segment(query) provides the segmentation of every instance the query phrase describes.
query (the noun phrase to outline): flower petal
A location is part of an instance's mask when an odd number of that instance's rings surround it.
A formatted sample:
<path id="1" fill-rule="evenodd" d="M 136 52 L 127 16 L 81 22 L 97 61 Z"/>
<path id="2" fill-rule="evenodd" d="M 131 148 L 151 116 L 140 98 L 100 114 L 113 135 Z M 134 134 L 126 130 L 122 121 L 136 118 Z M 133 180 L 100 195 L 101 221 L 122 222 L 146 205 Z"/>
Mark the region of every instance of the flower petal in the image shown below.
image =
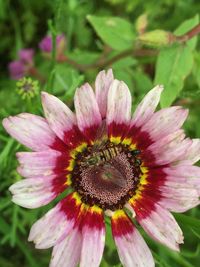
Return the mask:
<path id="1" fill-rule="evenodd" d="M 153 141 L 156 141 L 165 136 L 169 134 L 178 130 L 183 124 L 188 114 L 188 110 L 184 110 L 180 107 L 172 106 L 174 107 L 165 108 L 160 110 L 153 114 L 150 120 L 142 126 L 141 131 L 148 132 L 150 136 Z"/>
<path id="2" fill-rule="evenodd" d="M 13 195 L 12 201 L 17 204 L 23 207 L 28 208 L 37 208 L 47 204 L 54 199 L 57 195 L 55 191 L 54 191 L 52 187 L 51 182 L 47 181 L 43 181 L 45 180 L 41 178 L 36 179 L 32 178 L 28 179 L 24 179 L 13 184 L 9 189 Z"/>
<path id="3" fill-rule="evenodd" d="M 22 176 L 31 178 L 37 176 L 41 178 L 44 177 L 48 178 L 49 177 L 58 173 L 67 173 L 66 168 L 68 167 L 70 158 L 68 154 L 66 153 L 62 153 L 58 151 L 50 150 L 49 148 L 49 150 L 37 152 L 19 152 L 16 154 L 20 165 L 18 168 L 18 171 Z"/>
<path id="4" fill-rule="evenodd" d="M 80 210 L 76 224 L 75 224 L 73 229 L 68 236 L 63 239 L 62 241 L 55 245 L 53 249 L 52 258 L 50 263 L 50 267 L 65 267 L 67 262 L 68 266 L 72 267 L 76 267 L 80 261 L 82 244 L 82 235 L 81 230 L 82 226 L 82 222 L 85 216 L 87 208 L 86 208 L 85 204 L 82 204 Z"/>
<path id="5" fill-rule="evenodd" d="M 80 267 L 84 267 L 93 266 L 98 267 L 100 264 L 103 253 L 105 242 L 105 228 L 103 216 L 103 213 L 101 209 L 95 206 L 94 206 L 90 208 L 89 208 L 87 212 L 83 221 L 83 225 L 82 234 L 83 235 L 82 246 L 80 265 Z"/>
<path id="6" fill-rule="evenodd" d="M 107 114 L 106 121 L 107 119 L 108 131 L 110 136 L 122 136 L 127 130 L 131 117 L 131 108 L 132 98 L 129 90 L 127 86 L 124 82 L 116 80 L 114 80 L 111 85 L 108 94 Z"/>
<path id="7" fill-rule="evenodd" d="M 197 162 L 198 160 L 199 162 L 200 156 L 200 139 L 193 139 L 192 142 L 191 146 L 189 148 L 185 154 L 185 155 L 184 159 L 187 160 L 188 160 L 193 164 Z"/>
<path id="8" fill-rule="evenodd" d="M 63 150 L 63 143 L 60 141 L 49 127 L 49 126 L 45 119 L 39 116 L 34 115 L 26 113 L 22 113 L 16 116 L 11 116 L 3 120 L 3 125 L 6 130 L 11 136 L 24 145 L 32 149 L 32 150 L 39 151 L 45 150 L 51 148 L 58 150 Z"/>
<path id="9" fill-rule="evenodd" d="M 33 241 L 37 249 L 43 249 L 51 247 L 62 241 L 70 232 L 74 226 L 76 222 L 80 210 L 81 202 L 76 193 L 71 194 L 61 201 L 52 209 L 47 213 L 32 226 L 29 236 L 29 241 Z"/>
<path id="10" fill-rule="evenodd" d="M 147 267 L 145 266 L 151 267 L 155 266 L 153 258 L 151 253 L 148 247 L 142 237 L 134 226 L 130 219 L 127 216 L 122 210 L 114 212 L 114 213 L 111 220 L 113 236 L 116 244 L 120 260 L 122 263 L 124 267 Z"/>
<path id="11" fill-rule="evenodd" d="M 152 201 L 149 199 L 145 199 L 145 201 L 143 200 L 135 211 L 137 216 L 136 217 L 136 218 L 140 224 L 144 229 L 152 238 L 161 243 L 174 250 L 179 251 L 179 244 L 183 243 L 183 235 L 181 230 L 174 218 L 168 211 L 156 203 L 152 203 L 152 208 L 150 211 L 150 204 L 148 204 Z"/>
<path id="12" fill-rule="evenodd" d="M 95 139 L 96 131 L 101 122 L 101 116 L 97 102 L 93 91 L 90 85 L 86 83 L 86 84 L 76 90 L 74 103 L 75 105 L 77 120 L 79 129 L 83 132 L 85 136 L 91 140 Z"/>
<path id="13" fill-rule="evenodd" d="M 163 86 L 162 85 L 158 85 L 148 92 L 147 94 L 142 101 L 138 106 L 135 111 L 133 117 L 131 124 L 131 126 L 135 125 L 133 126 L 139 127 L 141 126 L 149 120 L 153 114 L 159 102 L 160 98 L 160 96 L 163 90 Z"/>
<path id="14" fill-rule="evenodd" d="M 73 147 L 79 144 L 83 139 L 83 137 L 80 132 L 77 126 L 76 117 L 72 111 L 61 101 L 56 97 L 45 92 L 43 92 L 42 95 L 42 101 L 43 107 L 45 114 L 45 116 L 51 128 L 60 139 L 66 144 L 71 147 Z"/>
<path id="15" fill-rule="evenodd" d="M 78 263 L 79 263 L 81 250 L 82 241 L 82 237 L 80 231 L 76 228 L 72 230 L 72 231 L 67 237 L 55 246 L 54 246 L 52 254 L 52 258 L 49 267 L 64 267 L 68 266 L 73 267 L 77 267 Z"/>
<path id="16" fill-rule="evenodd" d="M 114 79 L 112 69 L 107 70 L 107 74 L 104 70 L 100 72 L 99 73 L 96 78 L 95 85 L 95 93 L 97 101 L 102 118 L 104 118 L 106 117 L 107 107 L 107 101 L 108 91 L 111 84 Z"/>

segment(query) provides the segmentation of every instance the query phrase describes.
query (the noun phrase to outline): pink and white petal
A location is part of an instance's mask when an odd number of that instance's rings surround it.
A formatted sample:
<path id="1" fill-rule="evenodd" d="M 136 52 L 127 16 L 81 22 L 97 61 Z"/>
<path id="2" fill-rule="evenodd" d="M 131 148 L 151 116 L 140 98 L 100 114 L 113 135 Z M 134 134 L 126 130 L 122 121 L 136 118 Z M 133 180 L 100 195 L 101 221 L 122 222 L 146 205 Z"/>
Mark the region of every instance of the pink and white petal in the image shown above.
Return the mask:
<path id="1" fill-rule="evenodd" d="M 162 85 L 158 85 L 148 92 L 136 109 L 133 115 L 132 121 L 131 122 L 131 126 L 140 127 L 150 119 L 154 112 L 160 100 L 160 96 L 163 90 L 163 86 Z"/>
<path id="2" fill-rule="evenodd" d="M 77 267 L 78 264 L 80 260 L 81 249 L 82 243 L 82 237 L 81 233 L 78 228 L 74 228 L 70 234 L 63 240 L 61 242 L 54 246 L 52 254 L 51 262 L 49 267 L 67 267 L 65 266 L 73 267 Z"/>
<path id="3" fill-rule="evenodd" d="M 101 123 L 101 116 L 95 95 L 91 87 L 87 82 L 86 84 L 76 90 L 74 103 L 75 105 L 77 120 L 79 129 L 83 132 L 86 137 L 93 140 L 95 137 L 97 128 Z"/>
<path id="4" fill-rule="evenodd" d="M 83 141 L 83 137 L 78 129 L 77 124 L 76 117 L 74 113 L 60 100 L 56 97 L 45 92 L 43 92 L 42 95 L 42 103 L 45 115 L 46 118 L 51 128 L 58 137 L 68 146 L 73 147 L 77 145 L 82 139 Z"/>
<path id="5" fill-rule="evenodd" d="M 82 229 L 82 247 L 81 254 L 80 267 L 84 267 L 93 266 L 98 267 L 100 264 L 103 253 L 105 242 L 105 227 L 104 222 L 103 213 L 101 209 L 96 207 L 92 207 L 87 210 L 87 212 L 82 223 L 83 224 Z"/>
<path id="6" fill-rule="evenodd" d="M 53 177 L 57 174 L 60 173 L 58 174 L 67 173 L 66 168 L 68 167 L 70 158 L 68 154 L 66 153 L 62 153 L 58 151 L 50 150 L 46 150 L 48 151 L 32 152 L 19 152 L 16 154 L 20 165 L 18 168 L 18 171 L 22 176 L 30 178 L 37 177 L 41 178 L 43 177 L 50 178 L 48 177 Z"/>
<path id="7" fill-rule="evenodd" d="M 171 166 L 164 169 L 165 172 L 168 176 L 168 180 L 171 181 L 186 184 L 186 185 L 188 184 L 192 186 L 197 190 L 199 195 L 200 195 L 200 167 L 196 166 L 184 165 L 178 165 L 176 166 Z"/>
<path id="8" fill-rule="evenodd" d="M 165 185 L 160 187 L 159 190 L 160 190 L 162 195 L 162 199 L 159 202 L 163 207 L 173 212 L 185 212 L 190 209 L 200 204 L 199 195 L 198 191 L 191 184 L 183 183 L 179 182 L 177 178 L 177 182 L 175 181 L 169 181 L 168 177 L 165 183 Z"/>
<path id="9" fill-rule="evenodd" d="M 36 248 L 40 249 L 44 249 L 49 248 L 55 245 L 63 240 L 70 232 L 73 228 L 76 222 L 80 209 L 80 205 L 77 201 L 73 193 L 64 199 L 60 202 L 52 209 L 47 213 L 32 226 L 29 236 L 29 241 L 34 241 Z"/>
<path id="10" fill-rule="evenodd" d="M 166 147 L 166 149 L 164 148 L 156 153 L 155 152 L 153 153 L 155 157 L 155 164 L 162 165 L 163 165 L 178 161 L 184 158 L 184 156 L 187 151 L 191 145 L 192 141 L 188 138 L 189 139 L 185 139 L 181 142 L 177 142 L 177 140 L 172 141 L 171 144 L 171 148 L 170 146 Z"/>
<path id="11" fill-rule="evenodd" d="M 50 128 L 46 120 L 42 117 L 26 113 L 22 113 L 16 116 L 11 116 L 3 120 L 3 125 L 6 130 L 11 136 L 24 145 L 35 151 L 40 151 L 45 150 L 51 148 L 58 150 L 63 149 L 63 145 L 64 145 L 56 136 Z"/>
<path id="12" fill-rule="evenodd" d="M 185 110 L 180 107 L 172 106 L 174 107 L 165 108 L 158 111 L 152 115 L 151 119 L 147 121 L 141 129 L 141 131 L 148 132 L 150 136 L 150 138 L 154 141 L 156 141 L 161 138 L 169 134 L 178 130 L 183 124 L 188 114 L 188 110 Z"/>
<path id="13" fill-rule="evenodd" d="M 144 229 L 152 238 L 161 243 L 174 250 L 179 251 L 179 244 L 183 243 L 183 235 L 181 230 L 179 226 L 170 212 L 163 208 L 158 204 L 156 203 L 155 202 L 151 211 L 147 210 L 150 207 L 146 207 L 144 202 L 140 204 L 141 210 L 137 208 L 136 214 L 136 218 L 140 224 Z M 145 216 L 144 215 L 145 213 L 149 215 Z"/>
<path id="14" fill-rule="evenodd" d="M 184 159 L 189 160 L 190 160 L 192 164 L 195 164 L 198 160 L 199 162 L 200 156 L 200 139 L 194 139 L 193 138 L 192 143 L 190 147 L 185 154 L 185 155 Z"/>
<path id="15" fill-rule="evenodd" d="M 180 129 L 176 131 L 169 134 L 170 135 L 165 136 L 162 138 L 158 140 L 149 146 L 148 149 L 149 150 L 153 153 L 158 154 L 158 153 L 162 153 L 169 149 L 169 148 L 173 148 L 173 146 L 175 146 L 179 143 L 185 138 L 185 134 L 183 130 L 181 129 Z"/>
<path id="16" fill-rule="evenodd" d="M 150 250 L 144 240 L 131 221 L 123 211 L 117 211 L 113 213 L 112 220 L 111 219 L 112 231 L 113 235 L 117 248 L 120 260 L 122 263 L 124 267 L 147 267 L 145 266 L 151 267 L 155 266 L 155 264 L 151 253 Z"/>
<path id="17" fill-rule="evenodd" d="M 118 124 L 125 123 L 123 124 L 127 124 L 130 122 L 131 114 L 131 108 L 132 98 L 129 90 L 126 84 L 122 81 L 114 80 L 111 85 L 108 94 L 108 102 L 107 117 L 106 117 L 108 125 L 114 122 Z"/>
<path id="18" fill-rule="evenodd" d="M 39 178 L 37 179 L 32 178 L 28 179 L 24 179 L 12 185 L 9 189 L 12 194 L 13 194 L 12 201 L 17 204 L 23 207 L 28 208 L 37 208 L 45 205 L 52 201 L 57 195 L 57 194 L 53 189 L 51 184 L 51 180 L 50 182 L 46 180 Z"/>
<path id="19" fill-rule="evenodd" d="M 106 117 L 107 109 L 107 101 L 108 91 L 110 86 L 114 79 L 112 69 L 109 69 L 107 72 L 104 70 L 98 73 L 98 74 L 95 81 L 95 92 L 96 98 L 99 108 L 102 118 L 104 118 Z"/>

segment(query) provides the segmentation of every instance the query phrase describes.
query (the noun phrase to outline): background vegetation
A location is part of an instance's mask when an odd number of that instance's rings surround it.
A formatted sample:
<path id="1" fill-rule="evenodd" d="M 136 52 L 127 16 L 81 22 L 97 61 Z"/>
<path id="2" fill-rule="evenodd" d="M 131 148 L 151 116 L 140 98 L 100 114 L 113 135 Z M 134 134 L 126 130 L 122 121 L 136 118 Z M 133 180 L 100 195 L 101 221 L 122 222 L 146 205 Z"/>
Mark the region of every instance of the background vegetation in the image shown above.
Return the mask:
<path id="1" fill-rule="evenodd" d="M 190 108 L 190 115 L 185 125 L 186 132 L 192 137 L 200 137 L 200 59 L 198 31 L 199 18 L 200 8 L 200 2 L 193 0 L 163 0 L 159 1 L 153 0 L 146 1 L 134 0 L 104 0 L 100 1 L 78 0 L 59 0 L 55 1 L 47 0 L 40 1 L 22 0 L 0 0 L 0 56 L 1 60 L 0 71 L 1 75 L 0 84 L 0 115 L 1 119 L 9 115 L 13 115 L 24 111 L 38 114 L 42 114 L 39 94 L 31 99 L 23 99 L 16 89 L 16 80 L 9 78 L 8 63 L 18 58 L 18 51 L 23 48 L 32 48 L 36 51 L 33 59 L 34 64 L 25 74 L 39 81 L 39 90 L 45 90 L 55 94 L 71 106 L 75 89 L 85 81 L 93 82 L 98 71 L 105 68 L 112 67 L 116 78 L 124 80 L 128 85 L 135 99 L 134 106 L 138 103 L 143 96 L 156 84 L 164 84 L 165 90 L 161 100 L 161 108 L 175 103 Z M 52 204 L 35 210 L 27 210 L 12 203 L 8 187 L 16 181 L 23 178 L 16 173 L 17 162 L 14 154 L 25 149 L 7 135 L 2 126 L 0 128 L 0 267 L 42 267 L 47 266 L 50 259 L 50 250 L 41 251 L 35 249 L 33 245 L 27 242 L 28 233 L 32 224 L 53 205 Z M 151 240 L 143 233 L 153 252 L 158 267 L 188 267 L 199 266 L 200 258 L 200 210 L 196 208 L 184 214 L 175 214 L 176 219 L 181 226 L 185 236 L 185 243 L 181 248 L 180 254 L 173 252 Z M 111 236 L 110 229 L 108 225 L 108 234 L 102 267 L 114 266 L 121 267 Z M 47 33 L 52 35 L 54 45 L 51 53 L 45 56 L 37 46 Z M 55 43 L 56 36 L 62 33 L 66 38 L 66 46 L 61 58 L 58 58 Z M 189 35 L 185 34 L 194 29 Z"/>

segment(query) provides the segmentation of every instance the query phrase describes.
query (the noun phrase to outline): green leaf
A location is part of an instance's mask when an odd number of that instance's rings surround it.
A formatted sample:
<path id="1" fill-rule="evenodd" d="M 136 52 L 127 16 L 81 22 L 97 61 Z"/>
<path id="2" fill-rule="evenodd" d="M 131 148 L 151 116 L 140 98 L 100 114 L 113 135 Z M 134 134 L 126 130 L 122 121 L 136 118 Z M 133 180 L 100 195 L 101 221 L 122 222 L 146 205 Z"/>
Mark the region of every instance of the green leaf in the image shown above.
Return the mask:
<path id="1" fill-rule="evenodd" d="M 83 75 L 79 75 L 79 73 L 75 70 L 63 64 L 61 65 L 62 64 L 58 65 L 57 64 L 55 71 L 55 76 L 53 86 L 53 92 L 56 94 L 63 94 L 64 92 L 64 95 L 70 98 L 73 97 L 74 92 L 76 88 L 77 87 L 82 83 L 84 78 Z M 69 99 L 64 99 L 67 100 Z"/>
<path id="2" fill-rule="evenodd" d="M 155 84 L 160 84 L 164 85 L 164 90 L 161 97 L 161 107 L 165 107 L 170 106 L 177 97 L 182 89 L 184 85 L 184 79 L 188 76 L 192 69 L 193 63 L 193 55 L 190 47 L 183 44 L 181 45 L 175 45 L 171 47 L 165 49 L 160 52 L 157 60 L 156 67 Z"/>
<path id="3" fill-rule="evenodd" d="M 186 225 L 186 226 L 196 230 L 199 231 L 200 231 L 200 220 L 184 214 L 174 214 L 174 216 L 178 222 L 178 223 Z"/>
<path id="4" fill-rule="evenodd" d="M 199 16 L 198 14 L 194 16 L 194 17 L 183 22 L 174 32 L 175 35 L 179 36 L 184 34 L 190 30 L 194 27 L 199 23 Z M 190 48 L 192 50 L 196 47 L 197 41 L 197 36 L 194 37 L 190 40 L 187 42 L 187 44 Z"/>
<path id="5" fill-rule="evenodd" d="M 117 17 L 99 17 L 90 15 L 86 17 L 90 23 L 93 27 L 98 35 L 103 41 L 105 43 L 115 50 L 119 50 L 119 51 L 131 48 L 135 39 L 135 35 L 133 29 L 133 25 L 132 25 L 127 21 L 121 18 Z"/>

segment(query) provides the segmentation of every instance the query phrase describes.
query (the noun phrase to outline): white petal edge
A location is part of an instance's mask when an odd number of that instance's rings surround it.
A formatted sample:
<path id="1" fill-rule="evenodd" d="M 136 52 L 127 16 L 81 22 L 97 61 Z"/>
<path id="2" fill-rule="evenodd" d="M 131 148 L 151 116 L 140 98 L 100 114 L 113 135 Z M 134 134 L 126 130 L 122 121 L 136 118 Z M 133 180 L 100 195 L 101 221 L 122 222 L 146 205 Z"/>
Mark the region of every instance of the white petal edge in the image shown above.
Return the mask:
<path id="1" fill-rule="evenodd" d="M 140 224 L 144 229 L 152 238 L 161 243 L 172 249 L 172 250 L 179 251 L 179 244 L 183 243 L 183 234 L 179 226 L 170 212 L 163 208 L 159 205 L 155 204 L 154 210 L 152 210 L 150 214 L 146 218 L 138 219 Z"/>
<path id="2" fill-rule="evenodd" d="M 42 92 L 41 96 L 42 98 L 42 103 L 45 115 L 46 118 L 51 128 L 54 132 L 61 140 L 66 141 L 65 138 L 65 134 L 72 129 L 75 124 L 76 126 L 76 117 L 74 113 L 60 100 L 56 97 L 52 95 L 45 92 Z M 69 141 L 71 140 L 66 140 Z"/>
<path id="3" fill-rule="evenodd" d="M 136 109 L 133 115 L 132 121 L 131 122 L 131 126 L 135 125 L 133 126 L 139 127 L 141 126 L 149 120 L 153 114 L 160 100 L 160 97 L 163 90 L 164 89 L 162 85 L 158 85 L 148 92 Z"/>
<path id="4" fill-rule="evenodd" d="M 109 90 L 108 94 L 107 113 L 106 119 L 108 125 L 114 122 L 118 124 L 122 123 L 127 124 L 130 122 L 131 116 L 131 108 L 132 98 L 128 87 L 123 81 L 119 81 L 115 79 L 112 83 Z"/>
<path id="5" fill-rule="evenodd" d="M 95 95 L 91 87 L 88 83 L 87 83 L 82 86 L 76 90 L 74 101 L 76 112 L 77 120 L 79 128 L 83 133 L 85 131 L 83 130 L 92 126 L 96 125 L 98 126 L 101 122 L 101 116 Z"/>
<path id="6" fill-rule="evenodd" d="M 110 86 L 114 79 L 112 69 L 109 69 L 107 72 L 104 70 L 98 73 L 98 74 L 95 81 L 95 92 L 96 98 L 99 108 L 102 118 L 104 118 L 106 117 L 107 107 L 107 101 L 108 91 Z"/>
<path id="7" fill-rule="evenodd" d="M 11 116 L 3 120 L 3 125 L 6 130 L 11 136 L 24 145 L 36 151 L 40 151 L 44 150 L 49 149 L 54 142 L 56 137 L 52 130 L 50 128 L 46 120 L 40 116 L 34 115 L 27 113 L 22 113 L 16 116 Z"/>

